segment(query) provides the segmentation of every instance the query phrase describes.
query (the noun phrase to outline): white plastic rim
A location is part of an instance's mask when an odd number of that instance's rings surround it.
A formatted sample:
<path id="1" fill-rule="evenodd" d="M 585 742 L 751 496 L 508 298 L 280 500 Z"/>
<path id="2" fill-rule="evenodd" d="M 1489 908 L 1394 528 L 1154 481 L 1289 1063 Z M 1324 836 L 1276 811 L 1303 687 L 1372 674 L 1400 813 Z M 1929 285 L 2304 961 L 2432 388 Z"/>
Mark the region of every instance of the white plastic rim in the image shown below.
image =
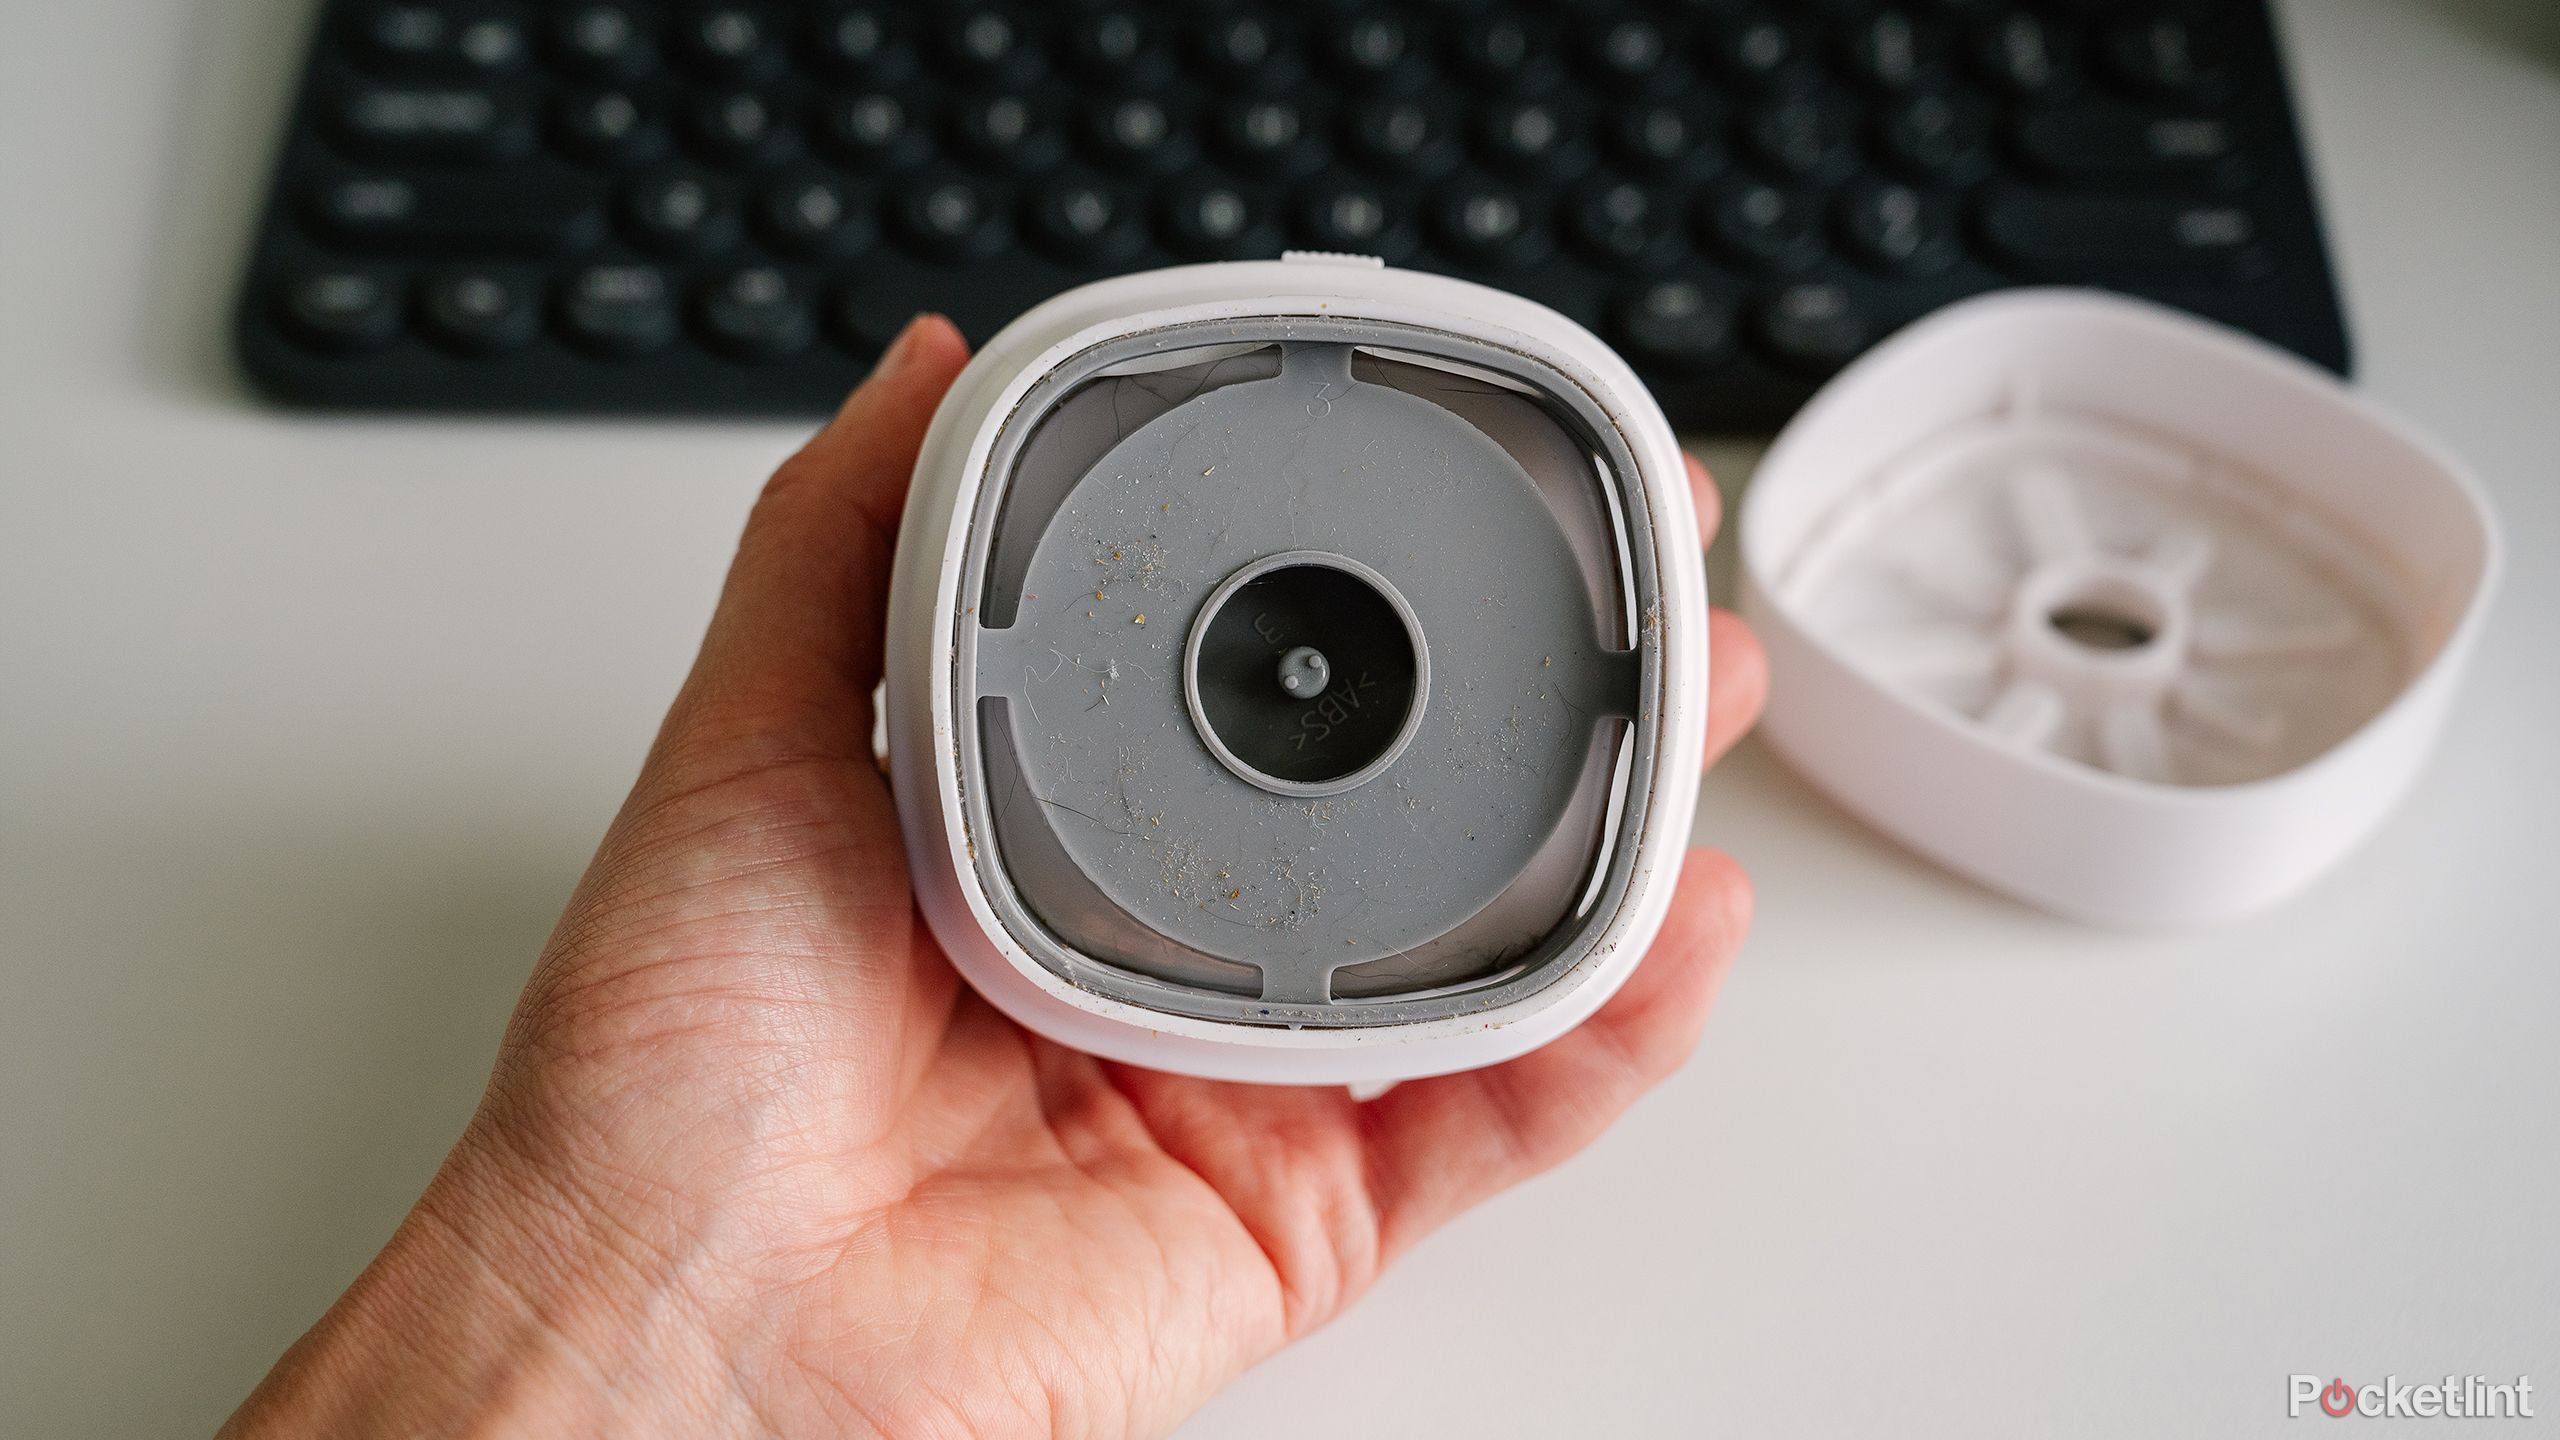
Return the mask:
<path id="1" fill-rule="evenodd" d="M 1754 477 L 1739 520 L 1744 609 L 1766 645 L 1773 681 L 1760 732 L 1786 762 L 1842 805 L 1914 849 L 1990 887 L 2068 917 L 2135 930 L 2220 923 L 2270 906 L 2302 890 L 2372 832 L 2416 779 L 2436 741 L 2501 566 L 2497 529 L 2479 485 L 2451 455 L 2320 370 L 2240 333 L 2148 304 L 2091 292 L 2027 289 L 1960 303 L 1914 325 L 1852 365 L 1785 428 Z M 1790 565 L 1915 447 L 2023 402 L 2138 432 L 2252 476 L 2290 513 L 2346 537 L 2377 561 L 2402 604 L 2388 617 L 2404 653 L 2397 692 L 2343 739 L 2283 772 L 2232 784 L 2174 784 L 2120 774 L 2018 744 L 1893 685 L 1811 620 L 1787 582 Z"/>
<path id="2" fill-rule="evenodd" d="M 1005 327 L 966 367 L 939 408 L 923 442 L 897 545 L 885 661 L 890 773 L 919 907 L 937 939 L 970 985 L 1007 1016 L 1048 1039 L 1112 1060 L 1217 1079 L 1292 1084 L 1370 1084 L 1460 1071 L 1508 1060 L 1560 1036 L 1595 1012 L 1635 969 L 1661 927 L 1682 868 L 1700 775 L 1707 702 L 1706 582 L 1682 454 L 1669 423 L 1629 366 L 1588 330 L 1543 305 L 1459 279 L 1387 269 L 1367 257 L 1294 254 L 1281 260 L 1180 267 L 1105 280 L 1056 296 Z M 1652 517 L 1663 614 L 1658 758 L 1623 900 L 1579 962 L 1521 1001 L 1477 1014 L 1404 1024 L 1333 1028 L 1242 1025 L 1165 1013 L 1078 989 L 1039 963 L 1003 928 L 980 884 L 962 811 L 953 707 L 960 581 L 969 525 L 998 433 L 1034 384 L 1063 362 L 1109 340 L 1203 321 L 1340 317 L 1407 325 L 1498 346 L 1536 361 L 1585 392 L 1625 440 Z"/>

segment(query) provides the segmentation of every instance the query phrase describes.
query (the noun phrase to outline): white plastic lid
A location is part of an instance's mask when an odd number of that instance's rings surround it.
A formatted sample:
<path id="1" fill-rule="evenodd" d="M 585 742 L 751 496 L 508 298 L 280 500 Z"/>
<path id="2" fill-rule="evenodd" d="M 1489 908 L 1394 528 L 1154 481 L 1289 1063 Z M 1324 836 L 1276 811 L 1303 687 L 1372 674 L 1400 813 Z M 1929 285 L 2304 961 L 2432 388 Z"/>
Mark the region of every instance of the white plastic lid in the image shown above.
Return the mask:
<path id="1" fill-rule="evenodd" d="M 1746 608 L 1770 645 L 1775 682 L 1763 734 L 1804 775 L 1890 834 L 1995 888 L 2069 915 L 2130 927 L 2206 923 L 2266 906 L 2306 884 L 2371 829 L 2413 778 L 2431 745 L 2497 567 L 2495 527 L 2477 487 L 2451 458 L 2321 372 L 2245 336 L 2162 308 L 2093 293 L 2023 290 L 1954 305 L 1881 346 L 1828 386 L 1782 434 L 1755 478 L 1741 521 Z"/>

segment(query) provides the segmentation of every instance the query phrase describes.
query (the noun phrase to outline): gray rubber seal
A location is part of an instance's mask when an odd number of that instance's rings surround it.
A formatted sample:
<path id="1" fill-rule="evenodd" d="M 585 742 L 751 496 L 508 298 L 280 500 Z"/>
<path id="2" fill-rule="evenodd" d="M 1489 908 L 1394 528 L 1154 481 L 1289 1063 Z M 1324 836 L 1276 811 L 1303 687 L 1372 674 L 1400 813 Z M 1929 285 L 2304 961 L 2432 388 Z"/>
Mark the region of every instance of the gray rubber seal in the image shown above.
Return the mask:
<path id="1" fill-rule="evenodd" d="M 1403 1023 L 1507 1004 L 1571 968 L 1623 896 L 1653 772 L 1659 662 L 1650 520 L 1630 455 L 1586 394 L 1522 356 L 1447 334 L 1374 322 L 1274 320 L 1182 327 L 1103 344 L 1044 377 L 1004 425 L 969 530 L 955 702 L 964 801 L 979 878 L 1004 926 L 1044 965 L 1073 983 L 1151 1008 L 1210 1018 L 1320 1025 Z M 1314 666 L 1331 682 L 1311 701 L 1285 688 Z M 1162 356 L 1157 375 L 1124 373 Z"/>

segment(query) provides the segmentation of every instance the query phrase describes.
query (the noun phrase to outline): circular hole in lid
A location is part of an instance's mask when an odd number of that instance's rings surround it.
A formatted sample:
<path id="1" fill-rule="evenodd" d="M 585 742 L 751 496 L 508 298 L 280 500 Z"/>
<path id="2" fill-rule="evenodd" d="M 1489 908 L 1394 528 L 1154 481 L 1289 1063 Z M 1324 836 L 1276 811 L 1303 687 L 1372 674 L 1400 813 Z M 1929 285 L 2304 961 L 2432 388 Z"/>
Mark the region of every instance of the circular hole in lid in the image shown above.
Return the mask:
<path id="1" fill-rule="evenodd" d="M 2074 643 L 2087 649 L 2114 652 L 2140 649 L 2152 643 L 2158 632 L 2153 625 L 2141 619 L 2104 606 L 2084 603 L 2071 603 L 2054 608 L 2046 618 L 2052 629 Z"/>
<path id="2" fill-rule="evenodd" d="M 2022 621 L 2040 613 L 2047 628 L 2085 659 L 2112 663 L 2151 650 L 2175 625 L 2179 602 L 2149 574 L 2111 562 L 2084 561 L 2051 566 L 2029 577 L 2019 598 Z"/>
<path id="3" fill-rule="evenodd" d="M 1223 581 L 1204 606 L 1186 648 L 1184 684 L 1191 715 L 1204 743 L 1232 772 L 1264 789 L 1291 795 L 1332 794 L 1355 787 L 1383 770 L 1401 752 L 1418 726 L 1428 686 L 1427 650 L 1411 609 L 1381 574 L 1345 557 L 1317 552 L 1287 552 L 1254 562 Z"/>

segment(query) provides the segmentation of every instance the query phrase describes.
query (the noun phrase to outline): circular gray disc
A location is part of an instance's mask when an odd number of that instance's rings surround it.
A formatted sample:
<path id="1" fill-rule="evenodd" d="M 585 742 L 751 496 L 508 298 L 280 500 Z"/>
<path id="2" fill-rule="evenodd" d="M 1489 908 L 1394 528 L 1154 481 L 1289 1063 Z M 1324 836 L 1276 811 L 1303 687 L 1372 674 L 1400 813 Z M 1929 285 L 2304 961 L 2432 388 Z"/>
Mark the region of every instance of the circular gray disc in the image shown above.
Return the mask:
<path id="1" fill-rule="evenodd" d="M 1627 711 L 1613 699 L 1627 672 L 1605 651 L 1585 574 L 1540 488 L 1503 447 L 1441 406 L 1400 390 L 1353 379 L 1347 345 L 1291 345 L 1276 376 L 1218 388 L 1169 410 L 1125 437 L 1075 484 L 1033 545 L 1012 625 L 979 636 L 978 692 L 1008 697 L 1021 784 L 1037 799 L 1070 860 L 1109 901 L 1152 930 L 1197 951 L 1261 968 L 1266 994 L 1320 999 L 1333 968 L 1401 953 L 1451 930 L 1504 892 L 1559 823 L 1585 774 L 1597 718 Z M 1336 554 L 1382 575 L 1409 607 L 1428 647 L 1430 680 L 1419 726 L 1383 770 L 1341 794 L 1287 797 L 1242 779 L 1203 744 L 1183 693 L 1183 647 L 1209 595 L 1248 563 L 1290 550 Z"/>

